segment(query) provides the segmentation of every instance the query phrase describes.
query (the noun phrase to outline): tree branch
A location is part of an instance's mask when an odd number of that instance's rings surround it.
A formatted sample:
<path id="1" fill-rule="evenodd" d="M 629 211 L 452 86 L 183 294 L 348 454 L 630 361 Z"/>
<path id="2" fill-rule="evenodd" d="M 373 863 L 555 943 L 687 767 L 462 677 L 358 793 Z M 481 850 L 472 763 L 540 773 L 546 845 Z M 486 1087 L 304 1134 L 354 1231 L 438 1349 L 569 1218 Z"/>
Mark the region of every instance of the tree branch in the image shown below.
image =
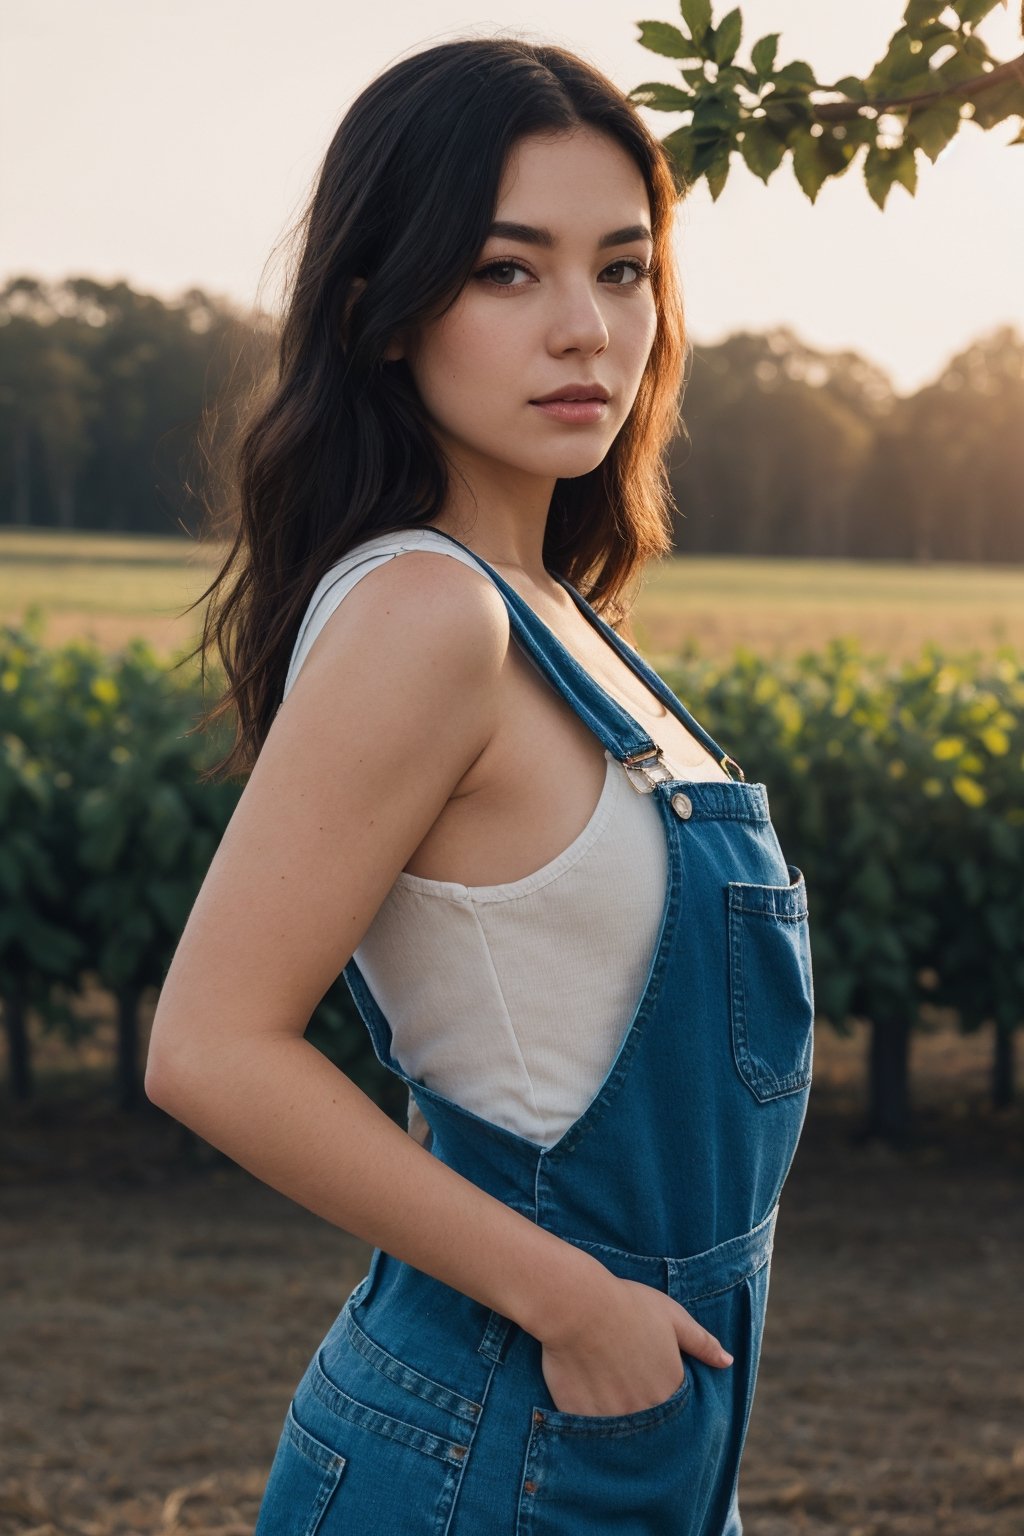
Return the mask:
<path id="1" fill-rule="evenodd" d="M 915 95 L 860 102 L 849 100 L 834 103 L 810 104 L 818 121 L 841 122 L 857 118 L 866 107 L 881 112 L 897 107 L 921 105 L 945 99 L 953 95 L 977 96 L 1015 77 L 1024 83 L 1024 54 L 1017 58 L 1000 64 L 987 73 L 969 79 Z"/>

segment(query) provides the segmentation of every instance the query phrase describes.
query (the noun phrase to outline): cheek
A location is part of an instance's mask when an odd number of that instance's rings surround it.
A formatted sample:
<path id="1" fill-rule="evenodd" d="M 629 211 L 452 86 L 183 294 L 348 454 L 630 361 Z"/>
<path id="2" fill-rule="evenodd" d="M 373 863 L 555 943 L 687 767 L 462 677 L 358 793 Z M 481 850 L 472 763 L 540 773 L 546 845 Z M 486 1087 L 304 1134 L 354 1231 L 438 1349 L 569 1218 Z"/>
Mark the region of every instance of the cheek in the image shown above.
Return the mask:
<path id="1" fill-rule="evenodd" d="M 631 306 L 624 328 L 624 334 L 631 349 L 635 355 L 635 361 L 641 370 L 646 363 L 657 334 L 658 324 L 657 308 L 652 300 Z"/>
<path id="2" fill-rule="evenodd" d="M 518 356 L 523 345 L 523 326 L 516 326 L 509 312 L 515 307 L 514 301 L 497 301 L 486 303 L 466 302 L 451 312 L 437 328 L 420 357 L 421 390 L 427 403 L 442 417 L 448 404 L 471 412 L 491 397 L 507 399 L 509 380 L 521 380 L 522 374 Z"/>

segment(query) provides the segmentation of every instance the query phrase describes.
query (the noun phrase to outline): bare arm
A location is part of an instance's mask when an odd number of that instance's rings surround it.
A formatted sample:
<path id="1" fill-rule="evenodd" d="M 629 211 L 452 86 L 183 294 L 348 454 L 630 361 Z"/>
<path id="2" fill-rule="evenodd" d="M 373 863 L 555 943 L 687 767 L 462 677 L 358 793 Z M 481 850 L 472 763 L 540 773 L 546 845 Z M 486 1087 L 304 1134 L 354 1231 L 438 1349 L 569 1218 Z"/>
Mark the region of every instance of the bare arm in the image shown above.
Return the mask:
<path id="1" fill-rule="evenodd" d="M 313 1010 L 348 961 L 400 871 L 494 731 L 510 631 L 504 603 L 487 578 L 449 559 L 408 553 L 364 577 L 323 627 L 270 732 L 202 885 L 162 989 L 151 1038 L 145 1085 L 151 1099 L 263 1181 L 333 1223 L 507 1316 L 535 1335 L 559 1330 L 584 1287 L 612 1277 L 596 1260 L 511 1209 L 444 1164 L 395 1123 L 344 1074 L 302 1038 Z"/>

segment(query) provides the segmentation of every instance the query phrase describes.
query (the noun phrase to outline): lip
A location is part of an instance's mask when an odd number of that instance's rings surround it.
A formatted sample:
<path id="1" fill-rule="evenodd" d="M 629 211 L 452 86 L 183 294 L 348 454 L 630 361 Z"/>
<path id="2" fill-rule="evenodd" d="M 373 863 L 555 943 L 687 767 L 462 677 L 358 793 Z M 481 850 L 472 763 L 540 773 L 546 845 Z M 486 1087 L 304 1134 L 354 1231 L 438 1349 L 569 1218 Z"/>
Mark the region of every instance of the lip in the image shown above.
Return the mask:
<path id="1" fill-rule="evenodd" d="M 579 399 L 571 400 L 559 399 L 543 402 L 530 402 L 531 407 L 554 419 L 571 424 L 586 424 L 600 421 L 608 411 L 608 406 L 605 400 L 593 397 L 588 399 Z"/>
<path id="2" fill-rule="evenodd" d="M 610 398 L 610 392 L 601 384 L 594 381 L 587 383 L 571 383 L 560 387 L 543 396 L 531 400 L 531 404 L 540 405 L 564 401 L 589 402 L 596 401 L 607 402 Z"/>

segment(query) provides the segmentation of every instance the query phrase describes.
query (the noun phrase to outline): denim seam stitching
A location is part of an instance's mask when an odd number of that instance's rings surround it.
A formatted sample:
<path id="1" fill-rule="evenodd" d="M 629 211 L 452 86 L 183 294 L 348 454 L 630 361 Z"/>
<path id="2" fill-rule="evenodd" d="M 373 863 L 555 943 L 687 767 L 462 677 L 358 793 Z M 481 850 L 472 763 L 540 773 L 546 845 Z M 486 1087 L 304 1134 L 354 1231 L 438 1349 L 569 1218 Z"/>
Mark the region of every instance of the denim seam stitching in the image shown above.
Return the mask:
<path id="1" fill-rule="evenodd" d="M 313 1435 L 300 1423 L 295 1415 L 290 1403 L 285 1421 L 288 1437 L 298 1451 L 323 1472 L 328 1479 L 338 1477 L 346 1464 L 347 1458 L 332 1449 Z"/>
<path id="2" fill-rule="evenodd" d="M 680 1299 L 681 1304 L 691 1301 L 695 1302 L 708 1299 L 712 1297 L 724 1294 L 756 1276 L 771 1260 L 774 1248 L 773 1243 L 761 1260 L 756 1265 L 725 1285 L 715 1288 L 698 1292 L 686 1292 Z"/>
<path id="3" fill-rule="evenodd" d="M 551 1410 L 542 1408 L 534 1409 L 544 1416 L 534 1421 L 534 1433 L 546 1431 L 553 1436 L 581 1435 L 591 1438 L 607 1438 L 642 1433 L 673 1418 L 689 1401 L 693 1383 L 692 1368 L 685 1367 L 685 1379 L 671 1396 L 662 1403 L 630 1414 L 614 1416 L 613 1422 L 591 1427 L 587 1422 L 569 1423 L 553 1418 Z M 598 1421 L 606 1416 L 577 1415 L 572 1417 L 584 1420 L 591 1418 Z"/>
<path id="4" fill-rule="evenodd" d="M 357 1321 L 350 1309 L 345 1318 L 346 1328 L 354 1346 L 373 1368 L 386 1378 L 427 1402 L 455 1413 L 475 1424 L 481 1405 L 431 1378 L 394 1356 L 370 1336 Z M 381 1365 L 380 1359 L 388 1360 L 395 1369 L 390 1371 Z M 450 1403 L 459 1405 L 451 1408 Z"/>
<path id="5" fill-rule="evenodd" d="M 396 1440 L 445 1463 L 457 1463 L 466 1450 L 460 1442 L 452 1441 L 365 1404 L 347 1394 L 328 1375 L 321 1362 L 322 1350 L 317 1352 L 310 1375 L 310 1388 L 328 1410 L 339 1417 L 378 1434 L 385 1439 Z"/>
<path id="6" fill-rule="evenodd" d="M 680 888 L 683 874 L 681 845 L 667 832 L 667 871 L 665 900 L 656 945 L 643 992 L 613 1065 L 605 1081 L 577 1119 L 550 1148 L 544 1148 L 539 1162 L 544 1168 L 557 1167 L 565 1157 L 592 1128 L 599 1108 L 604 1108 L 616 1096 L 635 1055 L 660 998 L 665 974 L 669 961 L 670 940 L 676 931 L 681 905 Z M 667 802 L 662 799 L 661 810 L 665 818 L 672 817 Z"/>

